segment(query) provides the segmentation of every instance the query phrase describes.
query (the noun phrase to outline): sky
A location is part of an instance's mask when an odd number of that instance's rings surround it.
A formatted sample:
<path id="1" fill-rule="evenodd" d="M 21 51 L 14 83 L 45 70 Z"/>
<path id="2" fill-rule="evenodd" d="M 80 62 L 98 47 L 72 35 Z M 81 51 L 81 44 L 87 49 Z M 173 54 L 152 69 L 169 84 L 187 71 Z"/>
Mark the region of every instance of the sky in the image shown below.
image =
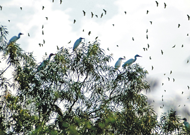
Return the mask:
<path id="1" fill-rule="evenodd" d="M 56 53 L 57 47 L 72 48 L 75 41 L 80 37 L 85 37 L 85 42 L 94 41 L 97 36 L 101 44 L 101 48 L 105 49 L 106 54 L 113 54 L 113 61 L 109 64 L 114 66 L 119 57 L 126 57 L 126 60 L 132 58 L 137 54 L 142 55 L 135 62 L 148 71 L 147 79 L 151 85 L 151 92 L 142 92 L 148 96 L 148 101 L 154 108 L 159 117 L 161 113 L 166 111 L 171 108 L 177 110 L 177 114 L 190 120 L 189 116 L 190 91 L 187 86 L 190 86 L 190 63 L 186 63 L 190 58 L 190 35 L 190 20 L 188 20 L 187 14 L 190 14 L 190 0 L 158 0 L 158 8 L 155 1 L 151 0 L 81 0 L 62 0 L 61 5 L 59 0 L 37 0 L 1 0 L 0 5 L 2 6 L 2 10 L 0 10 L 0 25 L 7 26 L 9 33 L 7 40 L 21 32 L 25 34 L 20 38 L 17 42 L 24 51 L 29 52 L 33 52 L 36 59 L 39 64 L 44 58 L 48 58 L 44 54 Z M 1 63 L 0 68 L 6 67 Z M 43 44 L 43 47 L 39 47 L 39 43 Z M 91 19 L 91 11 L 94 15 Z M 87 35 L 91 30 L 91 36 Z M 142 48 L 148 48 L 145 52 Z M 84 9 L 86 15 L 82 14 Z M 164 8 L 164 3 L 166 3 L 166 8 Z M 146 47 L 149 43 L 150 48 Z M 105 13 L 103 9 L 107 10 L 105 15 Z M 103 12 L 102 19 L 100 17 Z M 163 51 L 163 55 L 161 54 L 161 50 Z M 42 5 L 45 8 L 42 10 Z M 43 30 L 44 35 L 41 34 Z M 42 30 L 42 24 L 44 27 Z M 43 42 L 45 39 L 45 45 Z M 147 10 L 149 11 L 147 15 Z"/>

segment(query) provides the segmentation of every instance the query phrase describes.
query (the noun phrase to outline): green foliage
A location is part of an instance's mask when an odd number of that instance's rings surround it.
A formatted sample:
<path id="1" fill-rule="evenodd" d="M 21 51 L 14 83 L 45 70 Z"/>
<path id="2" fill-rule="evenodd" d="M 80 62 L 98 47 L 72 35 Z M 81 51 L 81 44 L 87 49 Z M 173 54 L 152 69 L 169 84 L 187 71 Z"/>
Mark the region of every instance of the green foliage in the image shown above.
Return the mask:
<path id="1" fill-rule="evenodd" d="M 2 117 L 0 125 L 2 132 L 12 134 L 16 134 L 20 133 L 27 134 L 49 134 L 53 135 L 62 134 L 84 134 L 96 135 L 99 134 L 153 134 L 158 123 L 156 114 L 152 108 L 147 102 L 147 97 L 141 93 L 144 90 L 149 90 L 149 86 L 145 79 L 148 72 L 137 64 L 135 64 L 120 72 L 115 70 L 110 64 L 112 59 L 111 55 L 106 55 L 101 47 L 99 42 L 97 41 L 87 44 L 83 44 L 73 52 L 66 48 L 58 49 L 56 54 L 47 64 L 43 69 L 37 71 L 37 67 L 32 53 L 27 53 L 22 50 L 18 44 L 13 44 L 7 47 L 6 44 L 1 41 L 1 50 L 9 68 L 11 66 L 14 68 L 12 85 L 3 75 L 7 69 L 1 71 L 0 74 L 1 89 L 10 90 L 14 85 L 17 92 L 16 96 L 9 94 L 5 94 L 3 105 L 7 111 L 2 113 Z M 169 116 L 168 120 L 163 120 L 161 124 L 165 133 L 171 133 L 176 130 L 180 131 L 180 126 L 177 120 Z M 6 39 L 6 31 L 2 37 Z M 3 30 L 1 26 L 1 31 Z"/>

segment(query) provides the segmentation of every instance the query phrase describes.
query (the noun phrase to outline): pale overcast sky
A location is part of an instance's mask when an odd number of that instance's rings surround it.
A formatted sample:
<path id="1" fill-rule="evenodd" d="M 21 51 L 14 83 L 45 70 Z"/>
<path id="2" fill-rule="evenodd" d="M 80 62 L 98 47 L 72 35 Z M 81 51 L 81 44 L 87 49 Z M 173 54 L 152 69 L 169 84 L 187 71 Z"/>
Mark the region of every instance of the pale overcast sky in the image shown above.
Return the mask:
<path id="1" fill-rule="evenodd" d="M 16 42 L 27 52 L 33 52 L 38 62 L 42 62 L 45 52 L 48 54 L 56 52 L 57 46 L 61 47 L 64 46 L 65 48 L 72 47 L 76 39 L 80 37 L 84 37 L 86 42 L 94 40 L 97 35 L 100 39 L 101 47 L 105 49 L 107 54 L 113 54 L 114 60 L 109 64 L 114 66 L 119 57 L 125 56 L 126 60 L 132 58 L 137 54 L 141 55 L 143 58 L 138 58 L 136 62 L 138 63 L 149 72 L 148 78 L 152 81 L 157 80 L 158 82 L 153 92 L 145 93 L 149 98 L 149 102 L 155 101 L 152 105 L 154 106 L 158 114 L 165 109 L 164 112 L 168 109 L 167 107 L 178 110 L 178 114 L 188 118 L 189 107 L 190 99 L 186 99 L 190 96 L 190 91 L 187 87 L 190 83 L 190 63 L 186 63 L 190 58 L 190 37 L 186 35 L 190 32 L 190 19 L 188 22 L 187 14 L 190 14 L 190 0 L 158 0 L 159 4 L 157 8 L 155 0 L 71 0 L 63 0 L 61 5 L 59 0 L 54 0 L 54 4 L 51 0 L 1 0 L 0 3 L 2 10 L 0 10 L 0 25 L 7 26 L 9 33 L 7 40 L 21 32 L 25 34 Z M 147 47 L 147 43 L 151 47 L 146 51 L 142 50 Z M 41 48 L 38 43 L 43 43 L 45 39 L 45 44 Z M 95 15 L 91 18 L 91 11 Z M 160 110 L 160 108 L 164 103 L 164 108 Z M 86 13 L 85 17 L 83 14 L 83 9 Z M 87 36 L 89 31 L 91 31 L 91 35 Z M 105 14 L 103 10 L 104 9 L 108 12 Z M 166 8 L 164 8 L 164 3 L 166 3 Z M 42 6 L 45 6 L 44 10 L 42 10 Z M 103 16 L 101 19 L 100 17 L 103 12 Z M 44 35 L 42 35 L 42 30 L 44 31 Z M 163 50 L 163 55 L 161 54 L 161 50 Z M 183 113 L 179 110 L 185 110 Z M 48 16 L 48 20 L 44 18 Z M 110 51 L 106 51 L 108 47 Z M 168 77 L 170 77 L 170 81 L 168 81 Z M 173 78 L 175 78 L 175 82 L 173 82 Z M 162 102 L 162 94 L 164 100 Z M 178 28 L 178 23 L 181 26 Z M 45 27 L 42 29 L 42 24 Z M 72 43 L 68 44 L 69 40 Z M 172 69 L 172 74 L 169 73 Z M 75 24 L 72 22 L 76 20 Z M 30 37 L 27 36 L 29 32 Z M 147 15 L 147 9 L 149 12 Z M 152 26 L 150 23 L 152 20 Z M 148 34 L 148 40 L 146 37 Z M 175 45 L 175 48 L 171 48 Z M 151 55 L 151 61 L 149 58 Z M 152 65 L 154 68 L 152 71 Z M 124 13 L 125 10 L 127 14 Z"/>

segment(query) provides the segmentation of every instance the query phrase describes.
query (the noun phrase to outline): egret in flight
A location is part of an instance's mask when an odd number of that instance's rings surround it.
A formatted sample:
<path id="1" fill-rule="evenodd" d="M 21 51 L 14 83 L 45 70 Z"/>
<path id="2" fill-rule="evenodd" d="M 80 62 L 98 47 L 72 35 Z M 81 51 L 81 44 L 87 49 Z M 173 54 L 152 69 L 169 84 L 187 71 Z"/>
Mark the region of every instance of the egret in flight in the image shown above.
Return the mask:
<path id="1" fill-rule="evenodd" d="M 115 64 L 115 68 L 116 70 L 121 66 L 122 60 L 125 58 L 121 58 L 121 56 Z"/>
<path id="2" fill-rule="evenodd" d="M 123 64 L 122 67 L 125 68 L 127 67 L 125 66 L 128 66 L 135 62 L 137 59 L 137 57 L 141 57 L 141 56 L 137 54 L 138 55 L 135 55 L 134 59 L 130 59 Z"/>
<path id="3" fill-rule="evenodd" d="M 54 55 L 56 55 L 52 53 L 50 54 L 48 59 L 43 61 L 38 67 L 37 70 L 37 72 L 44 69 L 49 62 L 51 57 Z"/>
<path id="4" fill-rule="evenodd" d="M 82 39 L 85 39 L 81 37 L 80 38 L 76 40 L 73 47 L 73 51 L 77 50 L 76 49 L 82 41 Z"/>
<path id="5" fill-rule="evenodd" d="M 9 41 L 7 45 L 8 46 L 15 43 L 20 37 L 20 35 L 23 35 L 23 33 L 19 33 L 18 36 L 13 36 Z"/>

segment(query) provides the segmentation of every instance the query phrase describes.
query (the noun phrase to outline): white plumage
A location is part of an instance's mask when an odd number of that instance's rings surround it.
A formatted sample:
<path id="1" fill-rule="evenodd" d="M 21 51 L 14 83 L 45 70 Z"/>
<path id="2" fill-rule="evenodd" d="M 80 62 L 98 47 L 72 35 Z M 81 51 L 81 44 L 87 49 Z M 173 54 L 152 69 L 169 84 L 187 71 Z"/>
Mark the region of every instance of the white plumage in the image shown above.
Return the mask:
<path id="1" fill-rule="evenodd" d="M 19 33 L 18 36 L 14 36 L 10 39 L 8 44 L 6 45 L 9 45 L 13 43 L 13 44 L 21 37 L 19 36 L 24 34 L 23 33 Z"/>
<path id="2" fill-rule="evenodd" d="M 80 37 L 80 38 L 76 40 L 73 47 L 73 51 L 75 51 L 77 47 L 78 47 L 82 40 L 83 39 L 85 38 Z"/>
<path id="3" fill-rule="evenodd" d="M 123 58 L 120 57 L 116 63 L 115 64 L 115 69 L 117 70 L 121 65 Z"/>
<path id="4" fill-rule="evenodd" d="M 123 64 L 122 67 L 125 68 L 127 67 L 125 66 L 128 66 L 135 62 L 137 59 L 137 57 L 141 57 L 141 56 L 137 54 L 138 55 L 135 55 L 134 59 L 130 59 Z"/>

